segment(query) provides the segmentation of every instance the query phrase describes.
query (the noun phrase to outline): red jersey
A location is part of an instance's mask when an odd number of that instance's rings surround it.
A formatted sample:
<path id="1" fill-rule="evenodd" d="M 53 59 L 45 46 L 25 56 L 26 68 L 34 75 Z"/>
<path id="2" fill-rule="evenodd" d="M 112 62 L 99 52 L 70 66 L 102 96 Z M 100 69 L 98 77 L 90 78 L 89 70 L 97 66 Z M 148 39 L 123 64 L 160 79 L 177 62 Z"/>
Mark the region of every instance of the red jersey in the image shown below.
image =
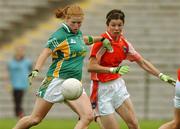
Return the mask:
<path id="1" fill-rule="evenodd" d="M 141 58 L 140 54 L 136 52 L 132 45 L 121 35 L 119 36 L 117 41 L 114 40 L 111 35 L 107 32 L 101 35 L 101 36 L 106 38 L 110 40 L 113 50 L 113 52 L 109 52 L 102 46 L 102 42 L 98 42 L 94 44 L 91 50 L 90 57 L 96 57 L 96 60 L 97 58 L 99 64 L 106 67 L 118 67 L 124 59 L 125 60 L 136 61 L 140 59 Z M 118 74 L 104 73 L 93 73 L 92 71 L 91 76 L 91 80 L 102 81 L 100 82 L 105 82 L 117 79 L 118 78 L 122 75 Z"/>
<path id="2" fill-rule="evenodd" d="M 177 72 L 178 80 L 179 82 L 180 80 L 180 67 Z"/>

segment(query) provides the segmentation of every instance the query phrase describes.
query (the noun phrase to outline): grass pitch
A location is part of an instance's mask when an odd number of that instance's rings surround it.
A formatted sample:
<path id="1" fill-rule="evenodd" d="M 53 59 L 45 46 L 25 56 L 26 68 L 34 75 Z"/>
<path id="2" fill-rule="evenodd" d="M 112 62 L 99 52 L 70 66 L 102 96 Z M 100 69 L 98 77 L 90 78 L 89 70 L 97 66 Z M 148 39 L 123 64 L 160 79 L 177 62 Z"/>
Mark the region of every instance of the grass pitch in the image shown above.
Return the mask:
<path id="1" fill-rule="evenodd" d="M 43 122 L 36 126 L 31 128 L 32 129 L 73 129 L 73 128 L 75 125 L 77 121 L 76 120 L 72 120 L 66 119 L 68 120 L 60 119 L 46 119 L 44 120 L 43 121 Z M 159 125 L 161 125 L 166 121 L 154 120 L 142 120 L 141 119 L 140 124 L 141 129 L 159 129 L 157 128 L 161 126 Z M 0 119 L 0 129 L 12 129 L 12 127 L 16 124 L 17 120 L 15 119 Z M 98 123 L 92 122 L 89 127 L 89 129 L 100 129 L 97 124 Z M 124 122 L 123 121 L 119 121 L 121 129 L 128 129 Z"/>

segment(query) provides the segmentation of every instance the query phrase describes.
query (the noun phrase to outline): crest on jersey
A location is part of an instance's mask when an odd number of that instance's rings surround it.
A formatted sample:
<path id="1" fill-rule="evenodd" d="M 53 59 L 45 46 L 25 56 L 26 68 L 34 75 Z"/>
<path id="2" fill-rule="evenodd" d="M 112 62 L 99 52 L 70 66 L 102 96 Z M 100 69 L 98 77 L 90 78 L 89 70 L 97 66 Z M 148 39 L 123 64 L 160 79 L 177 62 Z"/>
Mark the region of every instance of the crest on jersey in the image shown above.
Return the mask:
<path id="1" fill-rule="evenodd" d="M 77 42 L 73 39 L 70 39 L 70 43 L 72 43 L 72 44 Z"/>
<path id="2" fill-rule="evenodd" d="M 123 46 L 123 49 L 124 53 L 127 53 L 128 51 L 127 47 L 125 46 Z"/>

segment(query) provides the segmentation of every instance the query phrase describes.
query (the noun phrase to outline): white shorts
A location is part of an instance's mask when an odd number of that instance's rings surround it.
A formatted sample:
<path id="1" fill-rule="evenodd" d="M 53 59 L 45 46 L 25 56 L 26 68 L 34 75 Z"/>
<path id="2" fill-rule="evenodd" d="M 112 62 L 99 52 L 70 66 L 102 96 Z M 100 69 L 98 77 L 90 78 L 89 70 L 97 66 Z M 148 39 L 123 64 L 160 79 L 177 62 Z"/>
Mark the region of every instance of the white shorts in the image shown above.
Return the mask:
<path id="1" fill-rule="evenodd" d="M 122 78 L 118 78 L 118 79 L 111 81 L 103 83 L 99 82 L 98 83 L 98 93 L 97 104 L 95 108 L 95 115 L 98 116 L 111 114 L 115 112 L 115 109 L 119 108 L 126 99 L 130 96 L 126 88 L 124 80 Z M 93 87 L 93 83 L 91 86 L 91 88 Z M 90 90 L 92 91 L 92 89 Z"/>
<path id="2" fill-rule="evenodd" d="M 176 83 L 175 92 L 174 102 L 174 106 L 175 108 L 179 108 L 180 110 L 180 82 L 177 81 Z"/>
<path id="3" fill-rule="evenodd" d="M 63 81 L 64 83 L 65 79 L 57 78 L 50 77 L 46 77 L 42 82 L 41 86 L 40 86 L 39 90 L 38 90 L 36 95 L 42 98 L 47 101 L 52 103 L 63 102 L 64 100 L 64 98 L 61 91 L 62 86 L 61 88 Z M 85 90 L 83 88 L 83 94 L 86 94 Z"/>

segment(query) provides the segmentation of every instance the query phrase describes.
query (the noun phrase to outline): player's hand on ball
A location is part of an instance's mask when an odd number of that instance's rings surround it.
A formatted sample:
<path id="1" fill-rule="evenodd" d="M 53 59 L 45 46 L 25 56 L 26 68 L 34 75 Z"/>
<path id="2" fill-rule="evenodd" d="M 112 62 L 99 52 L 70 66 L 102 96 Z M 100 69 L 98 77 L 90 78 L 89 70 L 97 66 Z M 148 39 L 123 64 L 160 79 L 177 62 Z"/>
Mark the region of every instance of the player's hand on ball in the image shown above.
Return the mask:
<path id="1" fill-rule="evenodd" d="M 161 74 L 160 72 L 159 77 L 162 81 L 167 82 L 172 85 L 175 86 L 176 82 L 176 80 L 169 76 L 162 73 Z"/>
<path id="2" fill-rule="evenodd" d="M 28 75 L 29 85 L 32 85 L 32 79 L 38 75 L 38 70 L 34 70 Z"/>
<path id="3" fill-rule="evenodd" d="M 129 66 L 125 65 L 124 66 L 120 66 L 115 68 L 110 68 L 110 72 L 113 73 L 117 73 L 121 75 L 127 74 L 129 71 Z"/>
<path id="4" fill-rule="evenodd" d="M 102 40 L 101 40 L 103 44 L 103 47 L 107 49 L 107 51 L 112 52 L 113 52 L 113 49 L 110 42 L 107 38 L 102 38 Z"/>

